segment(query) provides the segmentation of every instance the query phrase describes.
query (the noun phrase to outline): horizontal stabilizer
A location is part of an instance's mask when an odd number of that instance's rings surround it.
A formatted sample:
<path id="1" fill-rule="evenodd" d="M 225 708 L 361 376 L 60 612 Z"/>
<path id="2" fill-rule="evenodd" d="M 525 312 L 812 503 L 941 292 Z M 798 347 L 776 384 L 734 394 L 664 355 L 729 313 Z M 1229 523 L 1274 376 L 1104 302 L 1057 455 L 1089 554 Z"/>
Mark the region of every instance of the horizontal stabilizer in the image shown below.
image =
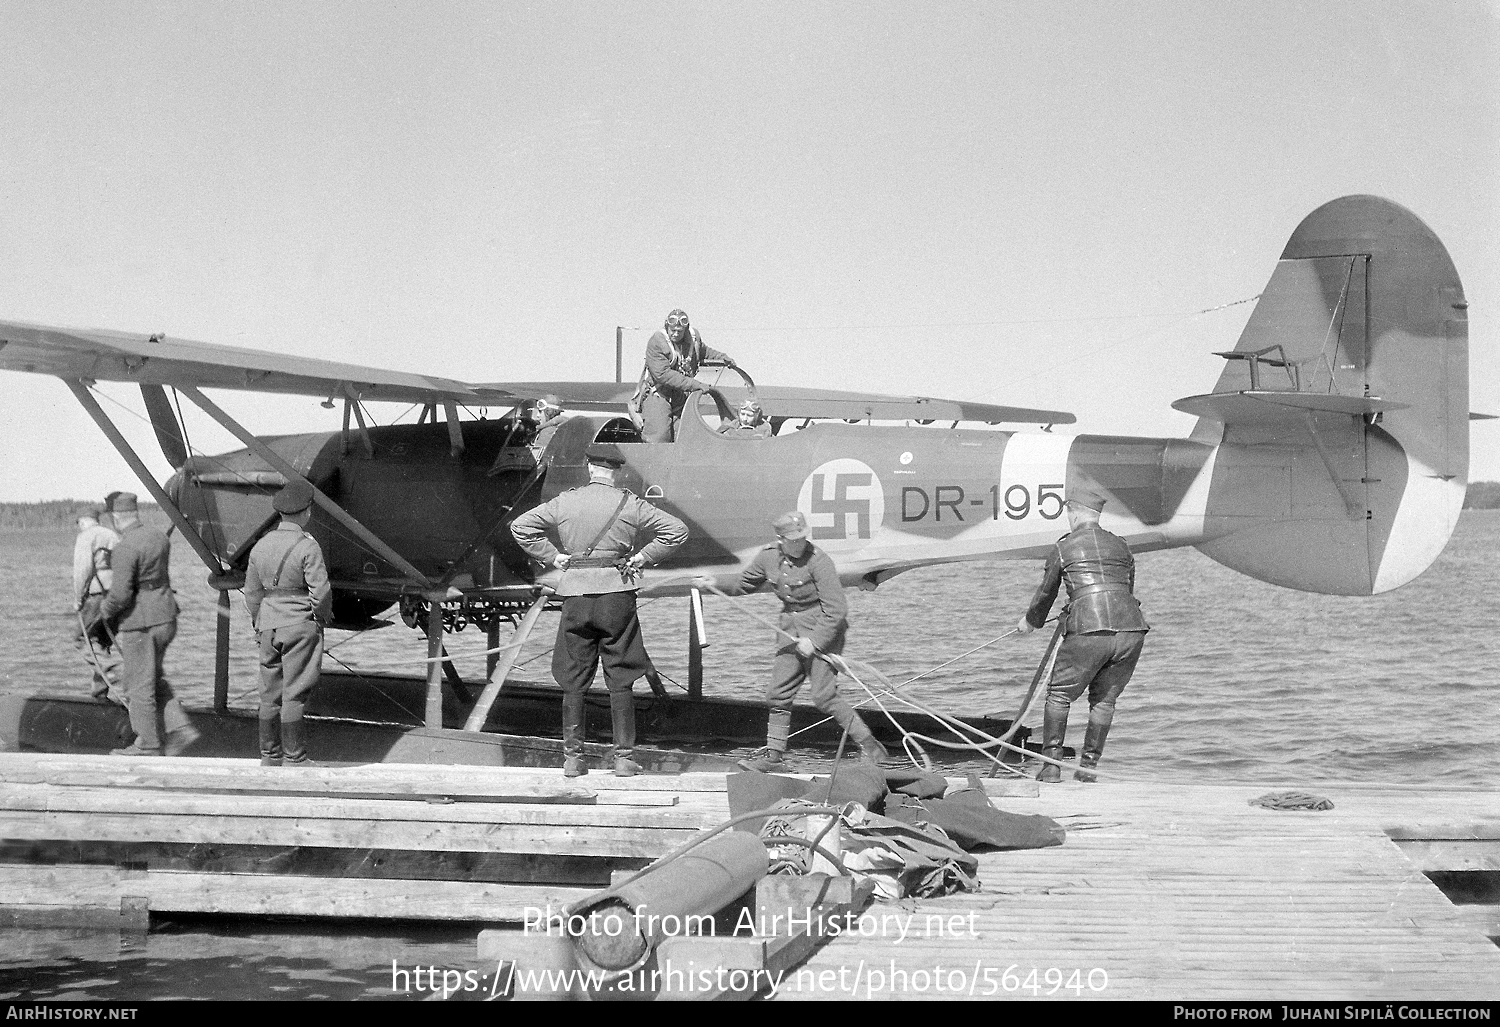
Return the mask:
<path id="1" fill-rule="evenodd" d="M 1295 419 L 1300 420 L 1306 412 L 1340 413 L 1355 416 L 1366 416 L 1387 411 L 1405 409 L 1410 405 L 1374 397 L 1333 394 L 1274 391 L 1247 391 L 1227 393 L 1215 393 L 1189 397 L 1175 401 L 1172 408 L 1191 414 L 1212 419 L 1228 425 L 1249 425 L 1264 426 Z"/>
<path id="2" fill-rule="evenodd" d="M 1467 300 L 1450 257 L 1434 233 L 1408 210 L 1376 196 L 1346 196 L 1317 208 L 1296 228 L 1246 325 L 1212 393 L 1179 400 L 1173 407 L 1200 416 L 1192 438 L 1219 446 L 1206 516 L 1222 534 L 1199 545 L 1200 551 L 1226 566 L 1274 584 L 1333 594 L 1366 595 L 1389 591 L 1416 577 L 1438 557 L 1458 520 L 1467 482 L 1469 417 Z"/>

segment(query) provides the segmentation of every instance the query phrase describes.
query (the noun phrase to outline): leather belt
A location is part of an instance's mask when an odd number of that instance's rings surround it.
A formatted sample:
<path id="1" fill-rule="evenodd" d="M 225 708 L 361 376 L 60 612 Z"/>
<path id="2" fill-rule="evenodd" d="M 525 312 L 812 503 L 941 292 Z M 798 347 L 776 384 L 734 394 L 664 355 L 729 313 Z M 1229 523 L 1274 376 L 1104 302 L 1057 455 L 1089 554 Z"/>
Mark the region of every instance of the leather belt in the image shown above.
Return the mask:
<path id="1" fill-rule="evenodd" d="M 567 569 L 587 569 L 608 567 L 612 568 L 626 559 L 625 555 L 617 555 L 578 557 L 570 558 Z"/>
<path id="2" fill-rule="evenodd" d="M 1111 592 L 1122 592 L 1126 594 L 1132 594 L 1129 586 L 1123 583 L 1098 583 L 1086 586 L 1072 593 L 1069 599 L 1070 603 L 1091 595 Z"/>
<path id="3" fill-rule="evenodd" d="M 819 608 L 820 603 L 814 602 L 807 604 L 799 605 L 788 602 L 784 602 L 784 612 L 802 612 Z"/>

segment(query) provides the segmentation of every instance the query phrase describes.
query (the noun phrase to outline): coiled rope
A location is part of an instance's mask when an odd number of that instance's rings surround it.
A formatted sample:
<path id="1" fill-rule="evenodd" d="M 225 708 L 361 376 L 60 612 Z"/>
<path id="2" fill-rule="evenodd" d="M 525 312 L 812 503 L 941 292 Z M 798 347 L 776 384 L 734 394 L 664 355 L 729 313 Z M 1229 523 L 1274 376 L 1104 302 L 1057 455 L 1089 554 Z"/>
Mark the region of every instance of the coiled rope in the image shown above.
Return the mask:
<path id="1" fill-rule="evenodd" d="M 920 769 L 931 770 L 931 762 L 921 743 L 949 750 L 974 752 L 991 761 L 997 769 L 1016 776 L 1021 772 L 1003 763 L 993 750 L 1004 749 L 1067 769 L 1072 765 L 1029 751 L 1008 741 L 1020 727 L 1020 714 L 1024 714 L 1038 690 L 1041 681 L 1049 677 L 1057 646 L 1053 645 L 1050 662 L 1035 677 L 1015 720 L 1002 737 L 995 737 L 976 727 L 953 718 L 916 699 L 872 665 L 864 661 L 851 661 L 882 685 L 880 692 L 868 685 L 845 656 L 815 651 L 814 657 L 825 661 L 836 670 L 844 673 L 861 688 L 902 737 L 902 746 L 913 765 Z M 958 738 L 957 742 L 937 738 L 907 729 L 894 716 L 881 699 L 889 694 L 910 707 L 932 718 L 950 730 Z M 796 643 L 799 638 L 750 609 L 738 605 L 740 613 L 770 628 L 779 635 Z M 706 585 L 707 590 L 726 599 L 731 597 L 716 586 Z M 1009 632 L 991 641 L 1009 636 Z"/>

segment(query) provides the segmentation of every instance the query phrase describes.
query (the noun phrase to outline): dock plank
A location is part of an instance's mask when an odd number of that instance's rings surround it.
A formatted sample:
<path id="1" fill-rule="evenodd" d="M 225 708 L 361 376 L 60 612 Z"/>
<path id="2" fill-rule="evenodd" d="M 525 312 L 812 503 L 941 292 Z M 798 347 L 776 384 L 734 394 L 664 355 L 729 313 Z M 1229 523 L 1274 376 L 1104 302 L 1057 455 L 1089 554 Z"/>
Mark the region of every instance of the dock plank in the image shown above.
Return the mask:
<path id="1" fill-rule="evenodd" d="M 1250 798 L 1280 789 L 1263 785 L 1175 785 L 1147 782 L 1044 788 L 1037 799 L 1003 802 L 1008 811 L 1051 815 L 1072 828 L 1061 848 L 979 855 L 980 892 L 873 908 L 868 915 L 912 913 L 919 932 L 929 915 L 971 917 L 972 935 L 898 938 L 889 931 L 838 937 L 803 965 L 803 989 L 789 975 L 779 999 L 848 999 L 858 972 L 860 997 L 895 999 L 972 997 L 932 985 L 937 968 L 999 980 L 1008 967 L 1022 984 L 1034 967 L 1040 988 L 980 986 L 974 997 L 1047 998 L 1046 970 L 1081 971 L 1081 990 L 1055 989 L 1052 997 L 1181 1000 L 1495 999 L 1500 996 L 1500 950 L 1486 937 L 1495 907 L 1454 907 L 1406 854 L 1387 834 L 1427 825 L 1482 844 L 1500 822 L 1500 797 L 1491 791 L 1296 784 L 1288 788 L 1332 796 L 1334 811 L 1285 813 L 1247 805 Z M 926 973 L 927 991 L 918 992 L 911 975 Z M 1109 982 L 1097 991 L 1086 986 L 1091 969 L 1096 983 Z M 1440 850 L 1412 831 L 1417 845 Z"/>
<path id="2" fill-rule="evenodd" d="M 498 884 L 449 881 L 303 878 L 161 871 L 131 872 L 99 867 L 0 867 L 0 887 L 12 902 L 34 910 L 51 905 L 58 908 L 60 922 L 74 908 L 119 908 L 123 899 L 139 899 L 150 912 L 498 922 L 522 922 L 530 910 L 555 909 L 593 893 L 585 887 Z"/>
<path id="3" fill-rule="evenodd" d="M 563 825 L 454 823 L 435 821 L 373 821 L 290 818 L 187 816 L 15 811 L 4 814 L 3 836 L 19 841 L 193 842 L 207 844 L 314 846 L 349 849 L 378 848 L 425 851 L 546 852 L 567 855 L 658 858 L 699 833 L 695 830 L 674 830 Z"/>

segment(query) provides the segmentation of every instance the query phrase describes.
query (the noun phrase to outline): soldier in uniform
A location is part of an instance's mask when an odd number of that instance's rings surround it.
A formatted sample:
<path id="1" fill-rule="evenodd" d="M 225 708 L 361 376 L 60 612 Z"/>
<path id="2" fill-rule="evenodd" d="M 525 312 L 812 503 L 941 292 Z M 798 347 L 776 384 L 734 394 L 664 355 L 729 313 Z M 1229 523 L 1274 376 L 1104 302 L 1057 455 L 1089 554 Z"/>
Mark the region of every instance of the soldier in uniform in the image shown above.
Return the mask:
<path id="1" fill-rule="evenodd" d="M 644 566 L 657 562 L 686 541 L 689 532 L 682 521 L 613 485 L 616 471 L 625 461 L 616 445 L 593 443 L 586 449 L 590 484 L 567 491 L 516 518 L 510 527 L 516 542 L 545 568 L 555 567 L 563 571 L 555 592 L 564 598 L 551 669 L 563 692 L 564 776 L 573 777 L 588 773 L 582 757 L 585 695 L 602 657 L 613 722 L 615 776 L 633 776 L 642 769 L 634 762 L 635 710 L 631 688 L 635 680 L 653 669 L 643 643 L 636 605 L 637 577 Z M 637 548 L 643 535 L 649 540 Z"/>
<path id="2" fill-rule="evenodd" d="M 1071 531 L 1056 543 L 1045 564 L 1042 582 L 1017 627 L 1024 634 L 1044 624 L 1061 584 L 1066 584 L 1068 600 L 1062 615 L 1065 636 L 1057 656 L 1046 702 L 1043 733 L 1043 754 L 1053 759 L 1061 759 L 1070 704 L 1088 689 L 1090 714 L 1076 780 L 1091 783 L 1110 728 L 1116 700 L 1131 678 L 1149 628 L 1134 594 L 1134 560 L 1126 542 L 1098 525 L 1105 498 L 1093 489 L 1083 488 L 1071 493 L 1066 503 Z M 1062 779 L 1059 766 L 1044 764 L 1037 780 L 1056 783 Z"/>
<path id="3" fill-rule="evenodd" d="M 178 754 L 199 737 L 163 673 L 164 656 L 176 633 L 178 608 L 169 575 L 170 544 L 166 534 L 139 521 L 137 496 L 124 491 L 114 496 L 112 506 L 113 520 L 120 537 L 111 554 L 111 585 L 99 608 L 99 619 L 113 628 L 122 656 L 122 674 L 131 726 L 137 736 L 130 746 L 112 751 L 114 755 L 155 756 Z"/>
<path id="4" fill-rule="evenodd" d="M 783 602 L 777 648 L 766 696 L 769 712 L 766 746 L 739 764 L 749 771 L 772 772 L 782 769 L 789 740 L 793 701 L 804 680 L 810 680 L 814 704 L 820 711 L 833 717 L 872 763 L 887 758 L 887 752 L 853 708 L 838 694 L 836 670 L 827 662 L 817 658 L 817 653 L 838 654 L 843 650 L 847 628 L 847 601 L 831 557 L 811 544 L 806 516 L 798 510 L 778 516 L 772 524 L 779 541 L 762 549 L 741 572 L 737 593 L 750 593 L 768 584 Z M 711 577 L 694 579 L 701 588 L 714 583 Z"/>
<path id="5" fill-rule="evenodd" d="M 738 409 L 736 421 L 723 424 L 718 432 L 731 438 L 742 439 L 757 439 L 771 437 L 772 433 L 771 425 L 766 422 L 763 411 L 758 402 L 752 399 L 746 399 Z"/>
<path id="6" fill-rule="evenodd" d="M 273 508 L 282 515 L 277 528 L 259 540 L 250 554 L 243 592 L 259 647 L 261 682 L 259 716 L 261 766 L 310 765 L 304 732 L 303 716 L 305 703 L 319 680 L 323 650 L 323 625 L 331 619 L 331 590 L 320 545 L 305 529 L 312 516 L 313 488 L 301 479 L 288 482 L 273 499 Z"/>
<path id="7" fill-rule="evenodd" d="M 649 442 L 672 442 L 689 395 L 706 390 L 707 386 L 694 377 L 703 361 L 713 360 L 735 368 L 735 361 L 726 354 L 706 346 L 697 330 L 690 327 L 688 314 L 676 308 L 667 317 L 664 331 L 655 332 L 648 341 L 643 372 L 636 397 L 644 421 L 641 428 L 643 440 Z"/>
<path id="8" fill-rule="evenodd" d="M 118 689 L 117 667 L 111 665 L 109 655 L 113 647 L 113 640 L 98 613 L 112 581 L 111 552 L 120 537 L 112 529 L 99 523 L 99 511 L 92 509 L 80 511 L 77 520 L 78 529 L 73 556 L 73 594 L 78 626 L 77 642 L 87 655 L 92 671 L 91 693 L 97 702 L 111 702 L 111 687 Z"/>

